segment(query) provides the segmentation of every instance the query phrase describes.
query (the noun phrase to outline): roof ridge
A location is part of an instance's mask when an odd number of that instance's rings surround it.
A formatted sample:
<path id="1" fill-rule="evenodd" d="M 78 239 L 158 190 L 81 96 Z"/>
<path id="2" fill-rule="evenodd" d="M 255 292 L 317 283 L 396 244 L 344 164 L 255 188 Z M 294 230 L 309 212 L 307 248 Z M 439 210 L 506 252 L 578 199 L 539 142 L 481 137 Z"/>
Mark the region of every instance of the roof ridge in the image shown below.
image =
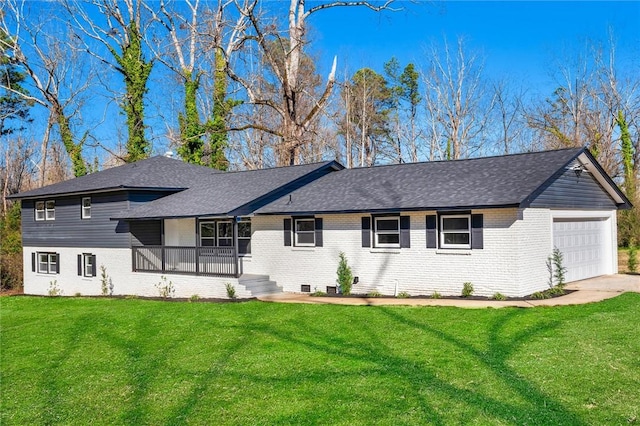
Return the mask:
<path id="1" fill-rule="evenodd" d="M 411 162 L 394 164 L 382 164 L 369 167 L 365 166 L 353 167 L 349 169 L 345 168 L 344 170 L 368 170 L 386 167 L 406 166 L 430 164 L 446 164 L 466 162 L 499 158 L 505 158 L 528 155 L 532 155 L 556 152 L 576 150 L 577 151 L 587 149 L 584 147 L 569 147 L 567 148 L 563 148 L 557 149 L 536 151 L 505 154 L 497 154 L 488 156 L 447 160 L 439 160 Z"/>

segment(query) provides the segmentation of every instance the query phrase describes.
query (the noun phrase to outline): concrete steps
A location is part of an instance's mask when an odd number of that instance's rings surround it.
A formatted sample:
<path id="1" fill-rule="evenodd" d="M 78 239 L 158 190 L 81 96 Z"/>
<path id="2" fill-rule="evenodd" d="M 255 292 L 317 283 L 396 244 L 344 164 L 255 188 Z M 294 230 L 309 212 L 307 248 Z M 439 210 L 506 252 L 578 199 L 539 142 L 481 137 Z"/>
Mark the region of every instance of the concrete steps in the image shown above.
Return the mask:
<path id="1" fill-rule="evenodd" d="M 265 275 L 243 274 L 238 279 L 238 284 L 245 288 L 248 297 L 258 297 L 267 295 L 282 294 L 283 292 L 282 288 L 278 286 L 276 282 L 270 280 L 269 276 Z"/>

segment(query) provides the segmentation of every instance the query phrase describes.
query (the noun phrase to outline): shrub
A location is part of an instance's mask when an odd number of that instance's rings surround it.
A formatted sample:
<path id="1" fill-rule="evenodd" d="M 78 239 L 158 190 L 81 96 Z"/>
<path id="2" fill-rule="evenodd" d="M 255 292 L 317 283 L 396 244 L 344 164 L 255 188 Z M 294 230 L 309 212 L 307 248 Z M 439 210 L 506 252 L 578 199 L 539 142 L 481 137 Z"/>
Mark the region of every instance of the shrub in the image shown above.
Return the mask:
<path id="1" fill-rule="evenodd" d="M 63 294 L 62 290 L 58 287 L 57 282 L 57 280 L 53 280 L 55 281 L 50 281 L 49 285 L 48 294 L 50 296 L 59 296 Z"/>
<path id="2" fill-rule="evenodd" d="M 507 299 L 507 297 L 502 294 L 498 292 L 496 292 L 491 298 L 492 300 L 503 301 Z"/>
<path id="3" fill-rule="evenodd" d="M 76 292 L 74 295 L 74 297 L 80 297 L 83 295 L 79 292 Z"/>
<path id="4" fill-rule="evenodd" d="M 555 247 L 549 260 L 553 265 L 551 269 L 553 273 L 553 280 L 555 281 L 555 285 L 561 287 L 565 285 L 565 281 L 567 269 L 563 263 L 563 255 L 561 251 L 556 247 Z M 549 283 L 553 285 L 553 282 Z"/>
<path id="5" fill-rule="evenodd" d="M 345 253 L 340 251 L 339 256 L 339 263 L 337 271 L 337 279 L 336 281 L 340 289 L 340 292 L 345 295 L 350 295 L 352 287 L 353 281 L 353 275 L 351 269 L 348 264 Z"/>
<path id="6" fill-rule="evenodd" d="M 409 293 L 405 291 L 401 291 L 403 292 L 398 293 L 396 297 L 399 298 L 409 298 L 411 297 Z"/>
<path id="7" fill-rule="evenodd" d="M 316 287 L 314 287 L 314 292 L 310 294 L 312 295 L 310 296 L 319 297 L 326 296 L 326 293 L 320 290 Z"/>
<path id="8" fill-rule="evenodd" d="M 225 285 L 228 298 L 234 300 L 236 299 L 236 290 L 234 286 L 230 283 L 226 283 Z"/>
<path id="9" fill-rule="evenodd" d="M 167 281 L 167 278 L 165 276 L 161 276 L 161 281 L 155 285 L 158 290 L 160 297 L 164 299 L 173 297 L 175 293 L 175 289 L 173 285 L 172 281 Z"/>
<path id="10" fill-rule="evenodd" d="M 113 293 L 113 288 L 114 288 L 112 280 L 107 274 L 106 271 L 106 267 L 103 265 L 100 266 L 101 274 L 101 279 L 100 277 L 101 285 L 101 291 L 103 296 L 111 296 Z"/>
<path id="11" fill-rule="evenodd" d="M 463 285 L 462 294 L 461 292 L 462 297 L 469 297 L 473 294 L 474 290 L 473 285 L 470 283 L 472 282 L 465 282 Z"/>
<path id="12" fill-rule="evenodd" d="M 434 299 L 440 299 L 442 297 L 440 293 L 436 291 L 432 293 L 431 298 Z"/>
<path id="13" fill-rule="evenodd" d="M 375 290 L 373 290 L 367 294 L 368 297 L 375 298 L 382 297 L 382 295 L 379 291 Z"/>
<path id="14" fill-rule="evenodd" d="M 637 272 L 638 261 L 637 258 L 637 249 L 634 243 L 634 241 L 632 241 L 629 247 L 628 253 L 627 268 L 628 272 L 635 273 Z"/>
<path id="15" fill-rule="evenodd" d="M 190 295 L 189 302 L 196 302 L 200 300 L 200 296 L 196 294 L 195 294 L 191 296 Z"/>
<path id="16" fill-rule="evenodd" d="M 21 232 L 21 210 L 19 202 L 14 202 L 4 213 L 0 211 L 0 290 L 16 290 L 22 288 L 23 278 L 23 262 Z"/>
<path id="17" fill-rule="evenodd" d="M 531 295 L 532 300 L 533 299 L 537 299 L 539 300 L 551 298 L 550 297 L 546 292 L 536 292 Z"/>

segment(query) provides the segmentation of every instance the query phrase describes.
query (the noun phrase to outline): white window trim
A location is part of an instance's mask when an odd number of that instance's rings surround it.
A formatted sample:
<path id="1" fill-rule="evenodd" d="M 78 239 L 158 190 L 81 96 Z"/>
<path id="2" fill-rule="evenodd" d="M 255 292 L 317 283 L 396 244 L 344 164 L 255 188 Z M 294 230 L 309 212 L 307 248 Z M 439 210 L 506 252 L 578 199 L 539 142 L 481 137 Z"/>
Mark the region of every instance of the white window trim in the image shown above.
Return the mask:
<path id="1" fill-rule="evenodd" d="M 55 201 L 53 200 L 49 200 L 45 201 L 45 220 L 49 221 L 50 220 L 55 220 Z M 49 203 L 53 203 L 53 208 L 50 209 L 48 206 Z"/>
<path id="2" fill-rule="evenodd" d="M 93 276 L 93 270 L 96 266 L 92 264 L 89 262 L 91 262 L 93 258 L 93 254 L 87 253 L 83 253 L 82 260 L 83 258 L 83 277 L 92 278 Z M 89 270 L 87 270 L 87 266 L 89 265 L 91 264 L 92 268 Z"/>
<path id="3" fill-rule="evenodd" d="M 400 248 L 400 216 L 382 216 L 374 218 L 374 248 Z M 390 231 L 386 230 L 381 232 L 378 231 L 378 226 L 377 224 L 379 220 L 397 220 L 397 231 Z M 379 243 L 379 234 L 386 235 L 398 235 L 398 243 Z"/>
<path id="4" fill-rule="evenodd" d="M 81 218 L 84 219 L 90 219 L 91 217 L 91 197 L 83 197 L 81 200 Z M 85 207 L 85 200 L 89 200 L 89 205 Z"/>
<path id="5" fill-rule="evenodd" d="M 294 219 L 294 232 L 295 240 L 294 245 L 298 247 L 315 247 L 315 218 L 301 218 L 297 219 Z M 313 231 L 298 231 L 297 222 L 312 222 L 313 226 Z M 299 234 L 312 234 L 313 238 L 313 243 L 300 243 L 298 238 Z"/>
<path id="6" fill-rule="evenodd" d="M 471 249 L 471 214 L 459 214 L 455 215 L 440 215 L 440 248 L 445 249 Z M 465 233 L 465 230 L 457 230 L 445 231 L 443 225 L 444 219 L 454 219 L 457 218 L 466 218 L 468 226 L 466 233 L 470 234 L 469 235 L 469 244 L 445 244 L 445 235 L 451 233 L 455 234 L 458 233 Z"/>
<path id="7" fill-rule="evenodd" d="M 45 201 L 36 201 L 34 210 L 35 212 L 35 221 L 45 221 L 46 219 L 45 206 Z M 41 208 L 38 208 L 40 204 Z M 40 212 L 40 217 L 39 215 Z"/>
<path id="8" fill-rule="evenodd" d="M 57 274 L 57 264 L 59 261 L 58 257 L 56 253 L 48 252 L 37 252 L 37 262 L 36 269 L 37 273 L 44 274 Z M 45 263 L 45 262 L 41 262 L 41 256 L 46 256 L 46 264 L 47 265 L 46 270 L 41 270 L 41 263 Z M 52 257 L 56 257 L 56 261 L 52 263 Z"/>

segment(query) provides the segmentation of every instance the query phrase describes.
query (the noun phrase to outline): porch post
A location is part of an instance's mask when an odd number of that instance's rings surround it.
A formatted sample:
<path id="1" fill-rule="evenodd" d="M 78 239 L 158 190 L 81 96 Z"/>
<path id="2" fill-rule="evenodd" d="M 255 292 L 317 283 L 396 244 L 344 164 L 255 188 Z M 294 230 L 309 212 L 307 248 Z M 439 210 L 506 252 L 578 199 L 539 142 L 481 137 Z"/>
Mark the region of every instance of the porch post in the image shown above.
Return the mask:
<path id="1" fill-rule="evenodd" d="M 234 275 L 236 278 L 239 277 L 239 268 L 238 261 L 239 263 L 238 248 L 238 225 L 239 217 L 234 216 L 233 225 L 233 235 L 234 257 Z"/>

